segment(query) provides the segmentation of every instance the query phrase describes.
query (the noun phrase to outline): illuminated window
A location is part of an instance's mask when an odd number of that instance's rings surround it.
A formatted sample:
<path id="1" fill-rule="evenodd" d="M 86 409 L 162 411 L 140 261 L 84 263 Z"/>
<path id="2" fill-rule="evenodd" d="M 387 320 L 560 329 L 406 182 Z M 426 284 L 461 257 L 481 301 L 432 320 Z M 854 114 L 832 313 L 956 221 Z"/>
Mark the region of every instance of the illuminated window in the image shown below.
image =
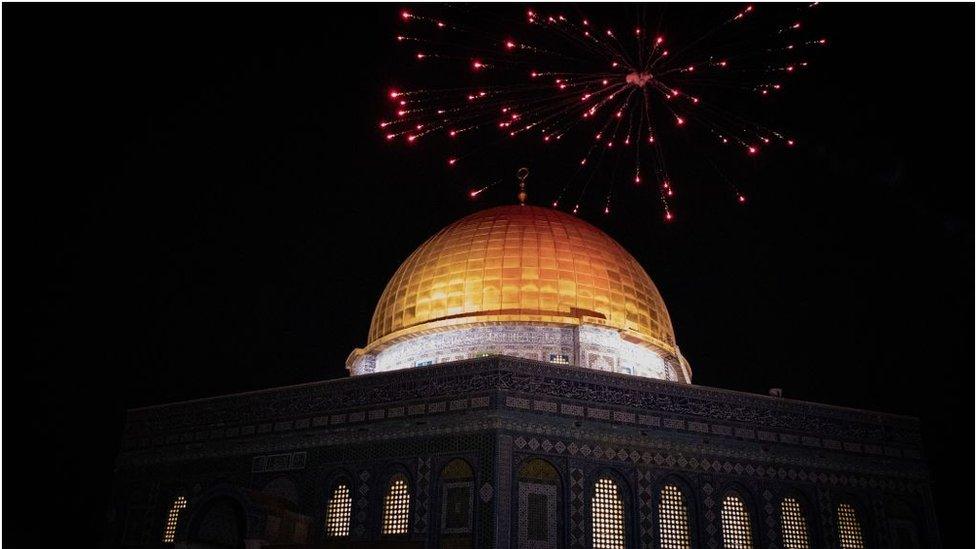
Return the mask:
<path id="1" fill-rule="evenodd" d="M 564 354 L 549 354 L 549 362 L 559 364 L 570 364 L 569 356 Z"/>
<path id="2" fill-rule="evenodd" d="M 733 549 L 751 549 L 752 545 L 750 520 L 748 512 L 742 500 L 736 494 L 729 494 L 724 499 L 721 511 L 721 520 L 723 547 Z"/>
<path id="3" fill-rule="evenodd" d="M 837 518 L 840 548 L 845 549 L 863 549 L 864 545 L 861 527 L 855 509 L 850 504 L 844 503 L 840 503 L 837 509 Z"/>
<path id="4" fill-rule="evenodd" d="M 351 512 L 352 504 L 350 490 L 347 484 L 343 483 L 336 486 L 332 493 L 327 505 L 326 518 L 326 535 L 329 537 L 345 537 L 349 535 L 350 530 Z"/>
<path id="5" fill-rule="evenodd" d="M 603 477 L 596 482 L 591 506 L 593 535 L 593 542 L 592 546 L 596 549 L 623 549 L 625 545 L 624 524 L 624 508 L 615 482 L 609 478 Z"/>
<path id="6" fill-rule="evenodd" d="M 186 507 L 187 501 L 184 496 L 178 496 L 175 499 L 169 511 L 163 537 L 163 543 L 174 543 L 180 512 Z"/>
<path id="7" fill-rule="evenodd" d="M 809 540 L 806 521 L 800 506 L 797 500 L 790 497 L 785 497 L 781 503 L 781 511 L 782 539 L 785 549 L 809 549 Z"/>
<path id="8" fill-rule="evenodd" d="M 666 485 L 661 489 L 659 507 L 659 533 L 661 549 L 691 549 L 687 509 L 682 492 L 675 485 Z"/>
<path id="9" fill-rule="evenodd" d="M 382 534 L 387 535 L 396 535 L 408 533 L 410 498 L 407 481 L 404 475 L 398 474 L 392 478 L 386 495 L 384 504 L 383 525 Z"/>

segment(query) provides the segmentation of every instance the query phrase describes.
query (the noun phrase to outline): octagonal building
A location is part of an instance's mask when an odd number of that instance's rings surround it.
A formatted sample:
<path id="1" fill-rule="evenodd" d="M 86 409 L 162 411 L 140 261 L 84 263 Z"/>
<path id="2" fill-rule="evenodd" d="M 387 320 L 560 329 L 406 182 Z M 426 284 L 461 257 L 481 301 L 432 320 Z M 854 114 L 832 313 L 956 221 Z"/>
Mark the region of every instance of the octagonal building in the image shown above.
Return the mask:
<path id="1" fill-rule="evenodd" d="M 643 267 L 611 237 L 581 219 L 555 210 L 523 205 L 486 209 L 451 224 L 420 245 L 394 273 L 378 301 L 364 346 L 350 352 L 345 378 L 129 410 L 103 545 L 108 547 L 257 548 L 341 547 L 574 549 L 581 548 L 892 548 L 941 546 L 917 419 L 693 385 L 691 368 L 680 352 L 664 300 Z"/>

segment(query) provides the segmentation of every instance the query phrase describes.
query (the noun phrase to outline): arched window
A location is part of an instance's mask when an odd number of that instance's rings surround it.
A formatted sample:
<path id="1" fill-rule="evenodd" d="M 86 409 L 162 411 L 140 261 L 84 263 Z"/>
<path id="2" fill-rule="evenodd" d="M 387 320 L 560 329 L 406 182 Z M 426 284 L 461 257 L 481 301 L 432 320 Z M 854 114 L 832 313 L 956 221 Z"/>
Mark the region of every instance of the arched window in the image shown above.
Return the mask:
<path id="1" fill-rule="evenodd" d="M 888 499 L 886 507 L 886 517 L 892 531 L 893 545 L 898 548 L 915 549 L 920 547 L 918 523 L 915 512 L 912 509 L 905 501 L 898 499 Z"/>
<path id="2" fill-rule="evenodd" d="M 163 543 L 174 543 L 176 531 L 178 525 L 180 512 L 186 507 L 187 501 L 185 497 L 181 495 L 175 498 L 169 510 L 165 527 L 162 539 Z"/>
<path id="3" fill-rule="evenodd" d="M 617 484 L 609 477 L 600 477 L 595 484 L 593 496 L 591 503 L 592 547 L 596 549 L 625 549 L 624 505 Z"/>
<path id="4" fill-rule="evenodd" d="M 391 478 L 385 499 L 384 504 L 382 535 L 399 535 L 408 533 L 409 525 L 410 494 L 406 477 L 402 474 L 397 474 Z"/>
<path id="5" fill-rule="evenodd" d="M 236 499 L 226 496 L 218 496 L 207 500 L 205 504 L 196 507 L 186 530 L 186 546 L 191 547 L 242 547 L 245 534 L 245 524 L 244 509 Z M 280 530 L 274 535 L 280 535 Z"/>
<path id="6" fill-rule="evenodd" d="M 791 497 L 785 497 L 781 502 L 781 521 L 782 541 L 785 549 L 809 549 L 810 545 L 806 520 L 801 507 L 798 501 Z"/>
<path id="7" fill-rule="evenodd" d="M 557 547 L 558 530 L 557 513 L 560 490 L 560 478 L 555 468 L 543 459 L 530 459 L 520 468 L 518 476 L 518 498 L 517 517 L 519 546 L 540 549 L 553 549 Z"/>
<path id="8" fill-rule="evenodd" d="M 682 492 L 677 486 L 669 484 L 664 486 L 660 492 L 660 496 L 658 513 L 659 535 L 661 549 L 690 549 L 691 545 L 689 524 L 687 508 Z"/>
<path id="9" fill-rule="evenodd" d="M 463 459 L 454 459 L 445 466 L 441 473 L 442 488 L 441 499 L 441 533 L 449 535 L 469 535 L 472 531 L 472 522 L 474 491 L 474 474 L 469 464 Z"/>
<path id="10" fill-rule="evenodd" d="M 839 543 L 842 549 L 864 549 L 864 544 L 861 526 L 855 508 L 851 505 L 847 503 L 839 503 L 837 510 L 837 519 Z"/>
<path id="11" fill-rule="evenodd" d="M 350 489 L 347 483 L 342 482 L 335 486 L 329 498 L 326 510 L 326 533 L 327 537 L 349 537 L 350 529 L 352 502 Z"/>
<path id="12" fill-rule="evenodd" d="M 752 549 L 752 534 L 750 517 L 747 509 L 741 498 L 735 494 L 728 494 L 723 501 L 721 512 L 721 523 L 723 547 L 731 549 Z"/>

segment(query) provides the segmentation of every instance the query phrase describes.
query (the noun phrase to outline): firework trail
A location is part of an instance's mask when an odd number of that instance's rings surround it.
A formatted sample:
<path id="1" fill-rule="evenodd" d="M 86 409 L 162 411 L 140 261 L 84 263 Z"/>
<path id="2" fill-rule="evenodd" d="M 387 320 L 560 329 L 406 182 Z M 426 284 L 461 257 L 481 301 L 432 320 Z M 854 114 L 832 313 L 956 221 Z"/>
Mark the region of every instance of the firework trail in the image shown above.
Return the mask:
<path id="1" fill-rule="evenodd" d="M 519 17 L 479 11 L 477 6 L 426 6 L 401 10 L 402 31 L 394 38 L 410 58 L 404 72 L 422 74 L 419 86 L 388 90 L 393 113 L 378 124 L 386 140 L 413 146 L 428 144 L 443 153 L 447 170 L 474 158 L 508 151 L 506 142 L 524 140 L 551 149 L 554 160 L 575 166 L 562 185 L 550 190 L 552 207 L 565 207 L 577 214 L 585 200 L 599 200 L 600 211 L 609 215 L 619 185 L 654 187 L 665 222 L 675 219 L 673 204 L 680 186 L 670 178 L 665 151 L 681 143 L 716 174 L 735 202 L 746 204 L 746 194 L 718 165 L 756 156 L 769 149 L 794 147 L 796 141 L 781 130 L 753 121 L 743 104 L 764 103 L 781 94 L 809 64 L 809 56 L 827 44 L 827 39 L 807 33 L 805 20 L 815 13 L 816 3 L 799 6 L 708 6 L 709 16 L 666 14 L 667 8 L 630 7 L 627 26 L 605 24 L 573 10 L 572 16 L 560 10 L 527 8 Z M 468 194 L 474 198 L 499 183 L 473 185 Z M 593 177 L 602 170 L 609 171 L 609 177 Z M 777 12 L 760 18 L 761 11 Z M 702 25 L 710 17 L 715 24 Z"/>

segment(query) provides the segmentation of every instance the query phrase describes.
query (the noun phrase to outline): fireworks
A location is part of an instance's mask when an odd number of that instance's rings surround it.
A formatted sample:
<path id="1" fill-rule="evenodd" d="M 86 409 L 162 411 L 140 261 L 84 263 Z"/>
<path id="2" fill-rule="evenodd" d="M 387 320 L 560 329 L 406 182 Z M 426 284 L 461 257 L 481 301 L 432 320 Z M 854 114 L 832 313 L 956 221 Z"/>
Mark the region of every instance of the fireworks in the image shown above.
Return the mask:
<path id="1" fill-rule="evenodd" d="M 585 200 L 600 196 L 599 209 L 609 215 L 617 186 L 626 183 L 637 188 L 655 185 L 665 222 L 675 219 L 672 205 L 679 187 L 669 174 L 666 159 L 680 144 L 713 170 L 735 203 L 746 204 L 746 193 L 717 164 L 746 160 L 750 163 L 765 150 L 794 147 L 796 140 L 782 131 L 756 122 L 748 111 L 778 95 L 808 66 L 812 52 L 827 45 L 827 39 L 809 34 L 803 19 L 815 4 L 762 18 L 757 13 L 773 6 L 747 7 L 716 14 L 727 7 L 709 7 L 717 23 L 702 27 L 699 17 L 677 17 L 674 45 L 668 34 L 672 18 L 640 10 L 625 28 L 597 22 L 596 18 L 528 8 L 516 22 L 502 15 L 481 13 L 469 6 L 433 7 L 446 13 L 400 12 L 403 28 L 395 41 L 407 48 L 422 86 L 389 90 L 393 116 L 379 124 L 385 140 L 416 146 L 423 143 L 444 151 L 446 168 L 453 169 L 478 156 L 512 154 L 511 141 L 523 142 L 535 158 L 575 166 L 558 187 L 547 189 L 553 207 L 564 205 L 576 214 Z M 468 194 L 475 198 L 494 184 L 474 186 Z M 549 152 L 534 150 L 540 145 Z"/>

